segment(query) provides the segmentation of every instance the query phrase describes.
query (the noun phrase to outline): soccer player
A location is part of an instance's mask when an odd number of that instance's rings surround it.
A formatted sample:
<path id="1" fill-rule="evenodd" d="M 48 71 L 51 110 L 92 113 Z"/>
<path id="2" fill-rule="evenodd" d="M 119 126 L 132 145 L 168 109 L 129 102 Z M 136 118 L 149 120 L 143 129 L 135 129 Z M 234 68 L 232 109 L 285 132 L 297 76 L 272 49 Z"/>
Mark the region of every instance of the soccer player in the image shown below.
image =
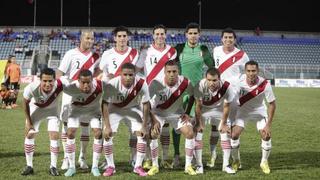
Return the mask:
<path id="1" fill-rule="evenodd" d="M 113 156 L 113 138 L 117 130 L 121 120 L 125 121 L 126 124 L 137 137 L 137 141 L 136 150 L 137 148 L 136 160 L 133 172 L 141 176 L 147 176 L 147 174 L 142 167 L 142 162 L 145 156 L 146 148 L 146 142 L 145 138 L 149 114 L 149 106 L 150 108 L 149 99 L 150 99 L 149 94 L 148 87 L 144 79 L 136 75 L 135 69 L 136 67 L 130 63 L 126 63 L 121 66 L 121 75 L 111 79 L 105 88 L 102 103 L 102 110 L 104 121 L 104 150 L 108 166 L 102 176 L 112 176 L 115 172 L 115 166 Z M 143 107 L 141 111 L 141 106 Z"/>
<path id="2" fill-rule="evenodd" d="M 222 31 L 221 35 L 221 39 L 222 45 L 214 48 L 213 51 L 213 56 L 215 63 L 215 67 L 219 69 L 221 76 L 221 80 L 228 81 L 233 85 L 233 81 L 239 77 L 244 71 L 244 67 L 245 63 L 249 61 L 247 54 L 242 50 L 238 49 L 236 46 L 236 40 L 237 36 L 233 29 L 227 28 Z M 216 156 L 216 145 L 219 138 L 219 134 L 216 126 L 212 126 L 211 139 L 210 137 L 211 146 L 210 144 L 211 153 L 211 157 L 210 161 L 207 165 L 210 167 L 214 167 Z M 240 158 L 240 154 L 232 153 L 233 161 L 232 165 L 235 170 L 241 168 Z M 229 117 L 231 123 L 234 122 L 236 112 L 238 108 L 235 103 L 231 103 L 231 107 Z"/>
<path id="3" fill-rule="evenodd" d="M 177 44 L 175 47 L 177 51 L 177 55 L 176 59 L 179 63 L 180 71 L 181 75 L 187 78 L 191 81 L 192 85 L 194 86 L 202 79 L 204 74 L 203 70 L 204 64 L 209 68 L 213 67 L 213 59 L 209 51 L 207 46 L 199 43 L 200 33 L 200 26 L 196 23 L 189 23 L 186 27 L 185 34 L 187 41 L 181 44 Z M 174 129 L 172 130 L 174 149 L 174 157 L 173 166 L 176 167 L 179 165 L 179 154 L 180 134 L 177 134 Z M 194 99 L 190 99 L 190 96 L 184 96 L 184 107 L 186 107 L 189 101 L 194 101 Z M 195 106 L 194 105 L 190 113 L 190 115 L 194 117 L 194 110 Z"/>
<path id="4" fill-rule="evenodd" d="M 238 111 L 237 110 L 235 125 L 232 129 L 232 138 L 231 145 L 234 150 L 237 151 L 240 145 L 239 138 L 245 126 L 245 123 L 250 120 L 256 122 L 257 128 L 260 133 L 261 137 L 262 156 L 260 166 L 262 170 L 265 174 L 269 174 L 270 170 L 268 162 L 268 158 L 270 154 L 271 150 L 271 126 L 276 107 L 275 98 L 272 88 L 269 82 L 265 79 L 259 76 L 258 75 L 259 71 L 259 67 L 257 62 L 253 61 L 248 61 L 245 65 L 245 74 L 240 77 L 237 86 L 236 95 L 238 103 L 240 107 Z M 268 109 L 265 104 L 265 99 L 268 104 Z"/>
<path id="5" fill-rule="evenodd" d="M 20 65 L 16 63 L 16 58 L 13 54 L 10 58 L 11 62 L 10 65 L 8 65 L 6 73 L 7 73 L 7 78 L 8 78 L 10 83 L 8 88 L 14 91 L 13 100 L 11 106 L 13 108 L 17 107 L 16 101 L 19 93 L 20 85 L 21 70 Z"/>
<path id="6" fill-rule="evenodd" d="M 230 110 L 230 105 L 234 98 L 234 91 L 232 87 L 228 81 L 221 81 L 219 71 L 215 68 L 209 68 L 206 73 L 206 77 L 199 82 L 196 86 L 194 90 L 194 96 L 196 100 L 195 119 L 196 120 L 195 127 L 196 134 L 195 139 L 195 154 L 197 165 L 197 174 L 203 174 L 202 153 L 203 141 L 202 143 L 203 132 L 206 123 L 214 126 L 218 126 L 221 120 L 225 122 L 228 117 Z M 233 174 L 235 172 L 229 164 L 230 153 L 231 153 L 230 137 L 227 132 L 231 130 L 224 128 L 220 135 L 221 137 L 221 145 L 223 152 L 223 160 L 222 171 Z"/>
<path id="7" fill-rule="evenodd" d="M 59 133 L 59 126 L 60 122 L 58 118 L 58 104 L 57 100 L 60 93 L 68 82 L 69 81 L 63 82 L 61 81 L 63 80 L 55 79 L 55 70 L 47 68 L 41 72 L 40 77 L 40 81 L 35 81 L 31 83 L 25 87 L 23 95 L 24 99 L 24 106 L 23 106 L 26 117 L 25 125 L 25 129 L 26 133 L 25 138 L 24 147 L 27 165 L 21 175 L 30 175 L 34 173 L 33 168 L 33 156 L 35 148 L 35 135 L 38 133 L 40 124 L 43 118 L 48 121 L 48 129 L 50 140 L 50 149 L 51 159 L 49 173 L 53 176 L 58 176 L 59 174 L 57 168 L 57 161 L 59 150 L 59 145 L 58 141 Z"/>
<path id="8" fill-rule="evenodd" d="M 72 97 L 71 103 L 69 109 L 69 114 L 67 127 L 68 127 L 67 133 L 68 135 L 66 146 L 66 151 L 69 162 L 69 168 L 64 175 L 68 177 L 75 175 L 76 171 L 75 166 L 75 153 L 76 149 L 75 138 L 76 131 L 80 124 L 80 120 L 89 124 L 93 131 L 94 136 L 93 147 L 93 158 L 91 172 L 94 176 L 101 176 L 98 167 L 98 163 L 102 150 L 102 133 L 101 129 L 102 125 L 101 120 L 100 101 L 102 94 L 102 88 L 103 84 L 102 81 L 94 79 L 91 70 L 85 69 L 80 71 L 79 75 L 78 80 L 74 81 L 64 88 L 64 92 Z"/>
<path id="9" fill-rule="evenodd" d="M 179 76 L 179 69 L 178 64 L 174 61 L 168 61 L 165 65 L 165 77 L 162 79 L 157 79 L 153 80 L 149 87 L 150 91 L 150 96 L 153 97 L 151 101 L 152 113 L 158 122 L 159 120 L 160 126 L 154 126 L 151 131 L 161 132 L 162 128 L 165 123 L 169 123 L 174 129 L 185 136 L 185 159 L 186 157 L 185 166 L 185 173 L 192 175 L 196 175 L 196 173 L 192 167 L 191 162 L 193 157 L 194 143 L 194 136 L 193 127 L 190 121 L 190 117 L 188 115 L 190 112 L 192 106 L 191 102 L 186 110 L 182 107 L 183 103 L 183 96 L 186 92 L 191 96 L 193 96 L 193 88 L 190 81 L 186 78 L 182 76 Z M 154 175 L 159 171 L 158 160 L 158 143 L 157 139 L 151 139 L 150 146 L 152 158 L 152 168 L 148 172 L 149 175 Z"/>
<path id="10" fill-rule="evenodd" d="M 141 52 L 141 58 L 144 65 L 144 75 L 146 76 L 146 80 L 148 85 L 150 84 L 152 80 L 157 79 L 163 80 L 164 76 L 164 66 L 167 61 L 176 59 L 177 54 L 175 48 L 167 44 L 166 45 L 167 29 L 164 25 L 160 24 L 153 27 L 153 38 L 154 42 L 150 46 L 149 48 Z M 172 168 L 171 162 L 169 164 L 168 157 L 169 147 L 170 141 L 169 124 L 165 124 L 162 130 L 161 138 L 160 136 L 163 151 L 161 165 L 165 168 Z M 148 156 L 144 164 L 144 168 L 149 169 L 152 167 Z M 146 154 L 149 156 L 149 153 Z"/>
<path id="11" fill-rule="evenodd" d="M 143 64 L 138 62 L 139 58 L 138 51 L 132 47 L 128 46 L 129 40 L 129 36 L 131 33 L 127 27 L 121 26 L 117 26 L 113 31 L 114 41 L 116 42 L 115 47 L 108 50 L 104 52 L 100 61 L 99 67 L 102 72 L 103 70 L 102 80 L 108 81 L 109 80 L 120 75 L 121 71 L 121 66 L 126 63 L 131 63 L 139 67 L 136 68 L 143 68 Z M 136 145 L 137 139 L 135 135 L 131 133 L 131 129 L 130 132 L 129 145 L 131 150 L 130 163 L 134 165 L 136 150 Z M 104 163 L 100 167 L 106 168 L 108 164 Z"/>
<path id="12" fill-rule="evenodd" d="M 67 51 L 62 60 L 57 71 L 57 79 L 64 75 L 71 81 L 77 79 L 81 70 L 85 69 L 89 69 L 95 76 L 100 72 L 98 67 L 99 63 L 99 56 L 97 53 L 93 53 L 91 50 L 94 40 L 94 32 L 86 30 L 81 33 L 80 42 L 80 46 L 71 50 Z M 64 153 L 64 157 L 61 169 L 65 170 L 69 168 L 67 157 L 65 151 L 67 136 L 67 126 L 68 112 L 68 108 L 71 102 L 71 96 L 67 95 L 68 94 L 63 93 L 62 98 L 62 103 L 60 115 L 60 119 L 63 121 L 61 137 Z M 81 122 L 80 151 L 79 158 L 78 163 L 79 161 L 80 168 L 85 169 L 89 168 L 85 160 L 85 155 L 89 140 L 89 124 L 87 123 Z"/>

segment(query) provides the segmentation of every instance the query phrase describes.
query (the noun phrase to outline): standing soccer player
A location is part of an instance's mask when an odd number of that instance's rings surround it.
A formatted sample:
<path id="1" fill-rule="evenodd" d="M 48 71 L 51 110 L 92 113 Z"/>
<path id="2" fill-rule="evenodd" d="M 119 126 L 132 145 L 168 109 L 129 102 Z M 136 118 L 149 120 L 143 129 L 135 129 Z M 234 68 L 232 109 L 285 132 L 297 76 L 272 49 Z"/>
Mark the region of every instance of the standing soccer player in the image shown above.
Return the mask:
<path id="1" fill-rule="evenodd" d="M 57 71 L 57 79 L 63 75 L 71 81 L 73 80 L 77 80 L 79 75 L 80 71 L 84 69 L 89 69 L 95 76 L 98 74 L 99 56 L 97 53 L 93 53 L 91 50 L 94 40 L 94 33 L 91 31 L 83 31 L 80 38 L 80 46 L 76 48 L 67 51 L 62 60 Z M 67 136 L 67 126 L 68 112 L 71 101 L 71 96 L 67 95 L 68 94 L 63 93 L 62 100 L 62 104 L 61 109 L 60 118 L 63 122 L 61 137 L 64 153 L 64 157 L 61 169 L 65 170 L 69 168 L 68 160 L 65 151 Z M 89 140 L 89 124 L 81 121 L 80 151 L 79 159 L 78 161 L 81 169 L 87 169 L 88 166 L 85 160 L 85 155 Z"/>
<path id="2" fill-rule="evenodd" d="M 148 121 L 150 104 L 149 103 L 149 93 L 147 84 L 143 78 L 136 76 L 135 67 L 132 63 L 126 63 L 121 66 L 121 75 L 111 79 L 105 88 L 102 103 L 102 110 L 104 121 L 104 137 L 105 135 L 104 146 L 105 155 L 108 166 L 103 174 L 105 176 L 112 176 L 115 172 L 115 166 L 113 156 L 113 138 L 118 128 L 120 121 L 123 120 L 128 125 L 132 132 L 136 134 L 137 138 L 137 142 L 136 149 L 137 149 L 136 160 L 133 172 L 141 176 L 147 176 L 147 174 L 142 167 L 142 162 L 145 156 L 146 150 L 146 142 L 145 138 Z"/>
<path id="3" fill-rule="evenodd" d="M 261 137 L 262 156 L 260 166 L 262 170 L 265 174 L 269 174 L 270 170 L 268 162 L 268 158 L 270 154 L 271 150 L 271 126 L 276 107 L 275 98 L 272 88 L 269 82 L 265 79 L 259 76 L 258 75 L 259 71 L 259 67 L 257 62 L 253 61 L 248 61 L 245 65 L 245 75 L 240 76 L 237 86 L 237 95 L 238 104 L 240 107 L 237 113 L 236 118 L 235 125 L 232 129 L 232 138 L 231 145 L 234 150 L 238 151 L 240 143 L 239 138 L 244 128 L 247 121 L 252 120 L 256 122 L 257 128 L 260 133 Z M 265 104 L 265 99 L 268 104 L 268 109 Z M 221 125 L 225 126 L 225 122 Z"/>
<path id="4" fill-rule="evenodd" d="M 196 173 L 192 167 L 191 162 L 193 157 L 194 143 L 194 138 L 193 127 L 190 121 L 190 117 L 188 115 L 190 112 L 192 105 L 190 102 L 188 107 L 185 111 L 182 105 L 183 105 L 183 95 L 186 93 L 193 97 L 193 88 L 190 81 L 186 78 L 182 76 L 179 76 L 179 69 L 178 64 L 174 61 L 168 61 L 165 65 L 165 77 L 162 79 L 157 79 L 153 80 L 149 87 L 150 91 L 150 95 L 152 98 L 151 103 L 152 111 L 156 120 L 160 122 L 160 126 L 152 128 L 152 131 L 160 132 L 163 130 L 162 128 L 165 123 L 171 124 L 172 127 L 177 131 L 182 133 L 185 137 L 185 173 L 192 175 L 196 175 Z M 149 175 L 153 175 L 159 172 L 158 157 L 158 139 L 152 139 L 150 143 L 151 154 L 152 156 L 152 168 L 148 172 Z"/>
<path id="5" fill-rule="evenodd" d="M 230 105 L 234 98 L 234 91 L 228 81 L 221 81 L 219 71 L 215 68 L 209 68 L 206 73 L 206 77 L 199 82 L 196 86 L 194 90 L 194 94 L 196 101 L 196 111 L 195 109 L 196 116 L 196 120 L 195 129 L 196 133 L 195 142 L 195 154 L 197 165 L 197 174 L 203 174 L 202 154 L 202 150 L 203 144 L 202 140 L 205 124 L 210 124 L 213 126 L 218 126 L 221 121 L 225 122 L 228 117 L 230 110 Z M 223 160 L 222 171 L 232 174 L 235 172 L 229 164 L 229 160 L 231 151 L 230 138 L 230 129 L 223 129 L 220 134 L 221 138 L 221 145 L 223 152 Z"/>
<path id="6" fill-rule="evenodd" d="M 75 153 L 76 149 L 75 138 L 76 131 L 80 124 L 80 120 L 89 124 L 93 131 L 94 136 L 93 147 L 93 158 L 91 172 L 94 176 L 101 176 L 98 167 L 98 163 L 102 150 L 102 133 L 101 129 L 102 125 L 101 120 L 100 101 L 102 93 L 103 84 L 102 81 L 93 79 L 93 76 L 90 70 L 85 69 L 80 71 L 78 80 L 74 81 L 63 90 L 65 93 L 71 96 L 71 103 L 69 109 L 69 114 L 67 127 L 68 127 L 67 133 L 68 135 L 66 146 L 66 151 L 69 162 L 69 168 L 65 175 L 67 177 L 75 175 L 76 171 L 75 166 Z"/>
<path id="7" fill-rule="evenodd" d="M 230 82 L 233 87 L 233 80 L 240 77 L 244 70 L 245 63 L 249 61 L 247 54 L 242 50 L 238 49 L 236 46 L 236 40 L 237 36 L 233 29 L 227 28 L 222 31 L 221 35 L 221 39 L 222 45 L 214 48 L 213 51 L 213 57 L 215 62 L 215 66 L 219 71 L 221 75 L 221 80 Z M 211 158 L 207 166 L 214 167 L 216 156 L 216 145 L 219 138 L 219 133 L 216 126 L 212 126 L 211 136 L 210 140 Z M 232 167 L 236 170 L 239 168 L 241 168 L 240 157 L 239 150 L 237 155 L 233 151 L 232 155 L 233 159 Z M 231 107 L 229 117 L 231 124 L 235 119 L 235 115 L 238 108 L 236 104 L 231 102 Z"/>
<path id="8" fill-rule="evenodd" d="M 27 165 L 21 175 L 30 175 L 34 173 L 33 168 L 33 156 L 35 148 L 35 137 L 36 133 L 38 133 L 41 120 L 46 118 L 48 122 L 48 129 L 50 140 L 50 149 L 51 159 L 49 173 L 53 176 L 58 176 L 59 174 L 57 168 L 57 161 L 59 150 L 59 145 L 58 141 L 59 133 L 59 128 L 60 122 L 58 118 L 58 104 L 57 100 L 60 93 L 68 82 L 69 81 L 62 83 L 63 80 L 55 79 L 55 70 L 47 68 L 41 72 L 40 77 L 40 81 L 36 81 L 29 84 L 24 90 L 23 96 L 24 98 L 24 106 L 23 106 L 26 117 L 26 121 L 25 127 L 26 133 L 24 145 L 26 159 Z"/>

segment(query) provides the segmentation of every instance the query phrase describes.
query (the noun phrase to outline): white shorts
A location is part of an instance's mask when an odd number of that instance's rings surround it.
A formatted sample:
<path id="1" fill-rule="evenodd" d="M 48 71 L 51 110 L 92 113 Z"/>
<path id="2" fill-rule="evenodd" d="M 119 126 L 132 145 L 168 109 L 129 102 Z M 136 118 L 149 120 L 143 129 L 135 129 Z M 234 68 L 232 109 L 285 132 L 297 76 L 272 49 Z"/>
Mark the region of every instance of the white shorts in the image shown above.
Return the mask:
<path id="1" fill-rule="evenodd" d="M 91 128 L 97 128 L 101 129 L 102 127 L 101 114 L 99 113 L 87 113 L 83 112 L 86 114 L 82 114 L 78 113 L 77 115 L 73 115 L 68 118 L 68 122 L 67 127 L 74 128 L 78 128 L 80 124 L 80 122 L 87 123 L 89 123 Z"/>
<path id="2" fill-rule="evenodd" d="M 216 111 L 206 111 L 208 112 L 204 112 L 202 115 L 202 120 L 205 125 L 210 124 L 215 126 L 218 127 L 221 120 L 221 113 L 218 114 Z"/>
<path id="3" fill-rule="evenodd" d="M 136 131 L 140 131 L 142 127 L 142 119 L 143 115 L 142 111 L 138 108 L 134 107 L 134 108 L 127 109 L 115 108 L 115 107 L 111 109 L 113 110 L 109 110 L 109 120 L 112 131 L 113 132 L 117 132 L 118 127 L 121 120 L 124 120 L 124 122 L 128 127 L 131 131 L 133 133 Z"/>
<path id="4" fill-rule="evenodd" d="M 246 123 L 249 121 L 251 121 L 256 122 L 256 126 L 258 131 L 263 129 L 265 127 L 267 119 L 267 117 L 237 117 L 236 122 L 235 120 L 235 125 L 239 126 L 244 128 Z"/>
<path id="5" fill-rule="evenodd" d="M 48 131 L 52 131 L 59 132 L 60 122 L 57 115 L 58 113 L 56 108 L 49 109 L 43 108 L 39 108 L 35 106 L 30 106 L 31 121 L 36 132 L 39 132 L 39 127 L 41 123 L 42 120 L 45 119 L 48 121 Z"/>
<path id="6" fill-rule="evenodd" d="M 180 117 L 182 115 L 178 114 L 173 114 L 169 116 L 165 117 L 164 117 L 154 114 L 157 120 L 160 123 L 161 129 L 162 132 L 162 128 L 165 123 L 169 123 L 171 126 L 172 127 L 178 132 L 181 127 L 188 126 L 192 126 L 192 123 L 188 121 L 186 124 Z"/>

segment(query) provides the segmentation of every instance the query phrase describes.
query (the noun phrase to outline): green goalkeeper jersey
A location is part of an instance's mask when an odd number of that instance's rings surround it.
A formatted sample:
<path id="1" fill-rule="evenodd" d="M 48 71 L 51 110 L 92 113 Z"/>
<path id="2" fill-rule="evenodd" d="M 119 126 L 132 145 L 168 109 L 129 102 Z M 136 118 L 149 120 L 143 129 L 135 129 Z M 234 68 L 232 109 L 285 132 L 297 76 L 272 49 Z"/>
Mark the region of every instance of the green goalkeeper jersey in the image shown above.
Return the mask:
<path id="1" fill-rule="evenodd" d="M 204 63 L 208 68 L 213 67 L 213 59 L 206 45 L 197 45 L 196 47 L 192 48 L 187 44 L 189 43 L 185 43 L 183 44 L 177 44 L 175 48 L 177 49 L 177 60 L 179 61 L 180 69 L 180 74 L 188 78 L 191 82 L 194 87 L 203 77 L 203 71 Z"/>

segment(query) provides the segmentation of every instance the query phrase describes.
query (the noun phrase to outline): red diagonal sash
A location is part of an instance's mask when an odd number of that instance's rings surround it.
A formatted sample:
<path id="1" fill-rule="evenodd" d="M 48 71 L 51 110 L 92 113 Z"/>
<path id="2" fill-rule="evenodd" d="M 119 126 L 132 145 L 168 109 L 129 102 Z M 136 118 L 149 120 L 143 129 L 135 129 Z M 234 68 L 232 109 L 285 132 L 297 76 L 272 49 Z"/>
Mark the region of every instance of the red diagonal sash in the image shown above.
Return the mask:
<path id="1" fill-rule="evenodd" d="M 90 69 L 90 68 L 99 58 L 99 54 L 95 53 L 93 53 L 91 57 L 90 55 L 90 57 L 82 66 L 73 76 L 72 78 L 73 80 L 77 80 L 79 75 L 82 70 L 86 69 Z"/>
<path id="2" fill-rule="evenodd" d="M 231 66 L 242 58 L 244 54 L 244 51 L 240 50 L 240 51 L 236 53 L 221 64 L 218 69 L 219 69 L 219 71 L 221 74 Z"/>
<path id="3" fill-rule="evenodd" d="M 164 66 L 166 62 L 170 59 L 175 52 L 176 51 L 175 48 L 171 47 L 160 59 L 158 62 L 149 74 L 146 79 L 147 83 L 147 84 L 151 84 L 150 83 L 156 76 L 161 70 Z"/>
<path id="4" fill-rule="evenodd" d="M 167 99 L 164 103 L 157 105 L 157 108 L 164 109 L 166 109 L 170 107 L 183 93 L 187 88 L 189 83 L 188 79 L 186 78 L 185 77 L 179 86 L 174 93 L 173 92 L 169 99 Z"/>
<path id="5" fill-rule="evenodd" d="M 264 91 L 266 86 L 268 82 L 269 81 L 265 80 L 254 89 L 248 93 L 239 98 L 240 106 L 241 106 L 247 102 L 248 101 L 255 97 Z"/>
<path id="6" fill-rule="evenodd" d="M 72 103 L 73 105 L 78 106 L 84 106 L 89 104 L 96 99 L 96 98 L 99 94 L 100 93 L 102 92 L 102 84 L 101 80 L 96 80 L 97 84 L 95 91 L 83 102 L 78 102 L 76 101 Z"/>
<path id="7" fill-rule="evenodd" d="M 63 89 L 62 83 L 60 79 L 57 79 L 56 82 L 57 82 L 57 86 L 55 90 L 47 100 L 46 102 L 42 103 L 33 103 L 37 106 L 41 108 L 44 108 L 50 105 L 56 98 Z"/>
<path id="8" fill-rule="evenodd" d="M 124 107 L 128 105 L 136 96 L 140 91 L 142 87 L 145 80 L 144 79 L 140 79 L 130 93 L 124 101 L 120 103 L 114 103 L 112 104 L 118 107 Z"/>
<path id="9" fill-rule="evenodd" d="M 135 57 L 137 54 L 137 50 L 132 48 L 129 54 L 128 55 L 122 62 L 116 71 L 114 75 L 115 77 L 119 75 L 121 71 L 121 66 L 126 63 L 132 62 L 132 61 Z"/>
<path id="10" fill-rule="evenodd" d="M 218 91 L 216 95 L 212 97 L 210 101 L 203 101 L 203 105 L 209 106 L 212 105 L 220 100 L 225 94 L 230 84 L 229 82 L 225 81 L 221 88 Z"/>

